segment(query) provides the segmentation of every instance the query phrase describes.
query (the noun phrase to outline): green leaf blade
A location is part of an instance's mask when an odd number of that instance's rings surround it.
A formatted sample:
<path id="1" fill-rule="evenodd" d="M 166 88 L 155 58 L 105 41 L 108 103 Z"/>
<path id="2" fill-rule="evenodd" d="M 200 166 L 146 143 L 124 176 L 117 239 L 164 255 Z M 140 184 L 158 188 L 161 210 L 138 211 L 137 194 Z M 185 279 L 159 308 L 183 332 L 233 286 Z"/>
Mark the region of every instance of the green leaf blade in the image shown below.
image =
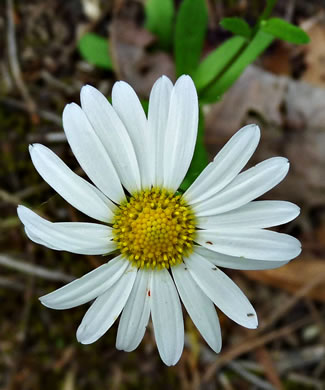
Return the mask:
<path id="1" fill-rule="evenodd" d="M 172 38 L 172 28 L 174 16 L 175 13 L 173 0 L 147 0 L 145 3 L 146 20 L 145 27 L 151 32 L 158 37 L 159 44 L 162 48 L 167 50 L 171 46 Z"/>
<path id="2" fill-rule="evenodd" d="M 248 24 L 245 20 L 237 17 L 231 17 L 227 18 L 223 18 L 220 23 L 221 26 L 226 30 L 231 32 L 235 35 L 237 35 L 242 36 L 246 38 L 250 38 L 252 33 L 252 30 Z"/>
<path id="3" fill-rule="evenodd" d="M 285 21 L 285 20 L 278 18 L 272 18 L 261 22 L 261 29 L 266 33 L 270 34 L 276 38 L 295 44 L 305 44 L 309 43 L 310 39 L 306 32 L 299 27 Z"/>
<path id="4" fill-rule="evenodd" d="M 191 164 L 187 173 L 180 187 L 181 191 L 186 191 L 199 175 L 208 164 L 208 158 L 206 150 L 204 143 L 204 116 L 201 109 L 199 111 L 199 119 L 198 132 L 196 144 Z"/>
<path id="5" fill-rule="evenodd" d="M 242 48 L 246 42 L 245 38 L 238 36 L 236 36 L 229 39 L 222 44 L 213 51 L 201 62 L 196 70 L 193 74 L 193 79 L 199 92 L 206 87 L 215 79 L 216 79 L 225 68 L 234 58 L 237 54 Z"/>
<path id="6" fill-rule="evenodd" d="M 109 54 L 109 44 L 108 40 L 96 34 L 92 33 L 85 33 L 81 38 L 78 43 L 78 48 L 81 55 L 88 62 L 101 68 L 109 70 L 113 70 L 113 66 L 112 61 Z"/>
<path id="7" fill-rule="evenodd" d="M 274 38 L 272 35 L 268 34 L 261 30 L 259 30 L 251 41 L 247 46 L 242 52 L 236 60 L 221 76 L 217 81 L 208 88 L 204 90 L 201 96 L 201 102 L 207 103 L 211 103 L 217 100 L 219 100 L 223 93 L 227 91 L 232 85 L 240 76 L 246 67 L 250 64 L 273 42 Z"/>
<path id="8" fill-rule="evenodd" d="M 174 50 L 177 76 L 184 74 L 192 74 L 198 65 L 202 50 L 207 24 L 208 16 L 206 6 L 204 0 L 182 0 L 176 20 L 174 42 Z"/>

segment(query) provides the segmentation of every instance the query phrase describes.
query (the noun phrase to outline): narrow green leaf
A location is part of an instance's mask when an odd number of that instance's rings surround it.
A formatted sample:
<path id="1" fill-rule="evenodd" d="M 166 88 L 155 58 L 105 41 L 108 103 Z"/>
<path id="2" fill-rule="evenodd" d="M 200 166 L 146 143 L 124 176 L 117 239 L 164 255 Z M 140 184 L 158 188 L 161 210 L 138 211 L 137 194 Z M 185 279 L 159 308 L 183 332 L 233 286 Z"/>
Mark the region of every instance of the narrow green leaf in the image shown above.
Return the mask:
<path id="1" fill-rule="evenodd" d="M 194 153 L 192 161 L 189 169 L 180 187 L 181 191 L 185 191 L 195 180 L 207 165 L 208 163 L 208 159 L 206 149 L 204 143 L 204 117 L 201 108 L 199 112 L 199 117 L 198 134 Z"/>
<path id="2" fill-rule="evenodd" d="M 155 35 L 157 36 L 159 41 L 159 45 L 163 48 L 167 50 L 171 46 L 172 36 L 172 25 L 175 11 L 174 6 L 173 0 L 147 0 L 145 3 L 146 20 L 145 27 Z"/>
<path id="3" fill-rule="evenodd" d="M 198 65 L 202 50 L 205 35 L 207 26 L 207 11 L 205 3 L 205 0 L 182 0 L 176 20 L 174 40 L 174 50 L 177 76 L 184 74 L 192 74 Z"/>
<path id="4" fill-rule="evenodd" d="M 225 18 L 221 20 L 220 24 L 224 29 L 229 31 L 236 35 L 239 35 L 248 38 L 250 38 L 252 33 L 252 29 L 244 19 L 237 17 L 228 17 L 230 18 Z"/>
<path id="5" fill-rule="evenodd" d="M 113 70 L 113 65 L 109 53 L 109 44 L 108 40 L 96 34 L 92 33 L 87 33 L 82 36 L 78 43 L 78 48 L 80 53 L 82 57 L 90 63 L 99 67 L 106 69 Z"/>
<path id="6" fill-rule="evenodd" d="M 244 37 L 236 36 L 231 38 L 226 41 L 212 52 L 201 62 L 196 70 L 193 74 L 193 79 L 196 85 L 198 91 L 200 91 L 204 88 L 216 78 L 231 62 L 247 41 Z"/>
<path id="7" fill-rule="evenodd" d="M 218 100 L 224 92 L 226 92 L 239 77 L 247 66 L 251 63 L 271 44 L 274 39 L 272 35 L 268 34 L 261 30 L 259 30 L 251 41 L 231 66 L 225 70 L 225 72 L 221 75 L 219 79 L 209 87 L 202 91 L 200 98 L 201 102 L 209 103 Z"/>
<path id="8" fill-rule="evenodd" d="M 142 100 L 141 98 L 141 103 L 144 111 L 146 114 L 146 115 L 148 114 L 149 102 L 148 100 Z"/>
<path id="9" fill-rule="evenodd" d="M 285 21 L 285 20 L 278 18 L 272 18 L 261 22 L 261 29 L 265 32 L 274 36 L 275 37 L 294 44 L 306 44 L 310 41 L 309 37 L 306 32 L 299 27 Z"/>

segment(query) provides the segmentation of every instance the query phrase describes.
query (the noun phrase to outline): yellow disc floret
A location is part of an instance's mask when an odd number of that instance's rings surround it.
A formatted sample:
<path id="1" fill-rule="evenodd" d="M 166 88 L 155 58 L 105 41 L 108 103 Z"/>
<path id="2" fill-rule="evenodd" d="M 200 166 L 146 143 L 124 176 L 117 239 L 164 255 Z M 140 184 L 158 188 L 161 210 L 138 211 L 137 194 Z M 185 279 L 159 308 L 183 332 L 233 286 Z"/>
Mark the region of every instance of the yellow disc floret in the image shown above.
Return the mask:
<path id="1" fill-rule="evenodd" d="M 128 200 L 123 202 L 118 208 L 113 221 L 113 230 L 114 240 L 122 254 L 132 262 L 136 267 L 158 268 L 156 269 L 167 268 L 180 263 L 183 257 L 191 254 L 195 232 L 194 214 L 181 195 L 176 195 L 163 189 L 155 188 L 150 190 L 146 190 L 133 194 Z"/>

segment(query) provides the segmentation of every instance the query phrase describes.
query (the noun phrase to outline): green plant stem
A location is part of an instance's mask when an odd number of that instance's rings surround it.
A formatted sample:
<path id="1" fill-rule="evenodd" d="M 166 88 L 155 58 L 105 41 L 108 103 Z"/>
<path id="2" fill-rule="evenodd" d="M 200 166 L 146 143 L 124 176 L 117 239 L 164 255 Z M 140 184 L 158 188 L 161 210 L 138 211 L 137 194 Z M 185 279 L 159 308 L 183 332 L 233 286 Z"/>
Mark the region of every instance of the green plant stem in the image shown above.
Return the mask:
<path id="1" fill-rule="evenodd" d="M 273 10 L 273 9 L 277 2 L 277 0 L 267 0 L 267 3 L 263 11 L 258 20 L 259 23 L 261 20 L 265 20 L 269 18 Z M 257 24 L 258 26 L 258 23 Z"/>

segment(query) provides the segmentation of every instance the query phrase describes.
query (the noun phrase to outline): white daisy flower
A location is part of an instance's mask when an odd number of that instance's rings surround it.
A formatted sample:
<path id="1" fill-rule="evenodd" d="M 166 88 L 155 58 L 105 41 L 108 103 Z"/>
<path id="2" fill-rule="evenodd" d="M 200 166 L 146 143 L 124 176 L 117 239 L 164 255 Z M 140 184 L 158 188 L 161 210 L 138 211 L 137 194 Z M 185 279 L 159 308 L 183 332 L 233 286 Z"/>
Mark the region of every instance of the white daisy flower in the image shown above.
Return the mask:
<path id="1" fill-rule="evenodd" d="M 81 91 L 81 107 L 73 103 L 66 106 L 63 113 L 64 130 L 73 152 L 92 184 L 77 175 L 66 166 L 64 162 L 45 146 L 36 144 L 30 146 L 30 154 L 35 167 L 44 180 L 68 202 L 83 213 L 102 223 L 50 223 L 22 205 L 18 207 L 18 214 L 30 239 L 49 248 L 81 254 L 100 255 L 116 253 L 116 257 L 80 278 L 59 289 L 40 298 L 45 306 L 55 309 L 68 309 L 94 300 L 84 317 L 77 331 L 77 339 L 84 344 L 94 343 L 110 328 L 120 314 L 116 346 L 119 350 L 132 351 L 140 344 L 151 316 L 157 346 L 162 359 L 166 365 L 175 365 L 181 356 L 184 344 L 184 328 L 181 301 L 196 326 L 210 347 L 217 353 L 221 350 L 221 332 L 215 305 L 232 320 L 247 328 L 256 328 L 258 323 L 256 312 L 244 294 L 219 267 L 238 269 L 267 269 L 279 267 L 299 255 L 301 248 L 299 241 L 291 236 L 264 229 L 291 221 L 299 214 L 299 208 L 292 203 L 281 201 L 253 201 L 279 183 L 287 174 L 289 167 L 288 160 L 280 157 L 270 158 L 241 173 L 257 146 L 260 136 L 259 128 L 255 125 L 245 126 L 233 136 L 184 194 L 177 191 L 186 174 L 192 158 L 197 135 L 198 119 L 198 100 L 194 84 L 189 76 L 181 76 L 174 86 L 168 78 L 163 76 L 155 83 L 151 92 L 147 118 L 133 89 L 126 82 L 116 82 L 112 92 L 112 104 L 95 88 L 86 85 Z"/>

